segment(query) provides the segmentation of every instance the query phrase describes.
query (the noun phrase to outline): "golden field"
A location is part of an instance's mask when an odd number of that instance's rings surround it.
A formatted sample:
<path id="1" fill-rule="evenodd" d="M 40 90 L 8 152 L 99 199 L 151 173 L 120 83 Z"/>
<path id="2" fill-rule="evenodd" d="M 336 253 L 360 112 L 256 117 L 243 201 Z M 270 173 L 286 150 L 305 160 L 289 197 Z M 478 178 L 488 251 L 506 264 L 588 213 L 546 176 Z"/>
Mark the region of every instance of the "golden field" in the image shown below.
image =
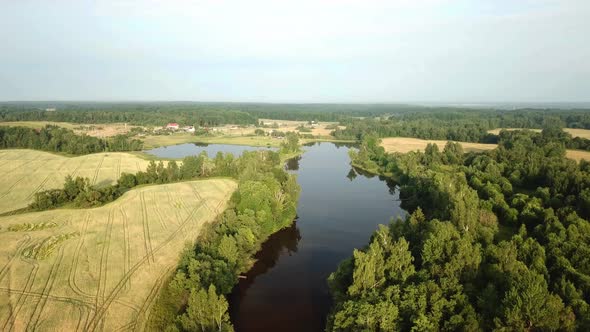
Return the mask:
<path id="1" fill-rule="evenodd" d="M 441 151 L 447 142 L 444 140 L 425 140 L 413 138 L 395 137 L 381 139 L 382 141 L 381 145 L 385 148 L 386 152 L 396 152 L 405 153 L 418 150 L 423 151 L 426 147 L 428 143 L 435 143 Z M 465 152 L 481 152 L 494 149 L 498 145 L 494 144 L 488 144 L 464 142 L 457 142 L 461 144 Z M 566 150 L 566 157 L 577 161 L 584 160 L 590 161 L 590 151 L 572 150 Z"/>
<path id="2" fill-rule="evenodd" d="M 566 128 L 562 129 L 573 137 L 579 137 L 581 138 L 590 139 L 590 130 L 586 129 Z M 536 132 L 540 132 L 543 130 L 539 129 L 534 129 L 512 128 L 496 128 L 498 129 L 489 130 L 488 133 L 498 135 L 501 130 L 503 129 L 511 131 L 516 130 L 530 130 Z"/>
<path id="3" fill-rule="evenodd" d="M 205 180 L 144 187 L 129 191 L 116 201 L 101 207 L 92 209 L 62 209 L 0 217 L 0 297 L 0 331 L 130 331 L 143 330 L 152 304 L 164 282 L 176 266 L 180 254 L 187 243 L 193 243 L 204 225 L 214 220 L 215 216 L 224 210 L 231 194 L 237 186 L 236 181 L 225 179 Z"/>
<path id="4" fill-rule="evenodd" d="M 145 170 L 149 161 L 128 153 L 122 153 L 114 152 L 93 154 L 75 157 L 67 157 L 42 151 L 20 149 L 0 150 L 0 204 L 0 213 L 2 213 L 26 207 L 32 200 L 36 192 L 49 189 L 62 188 L 66 175 L 88 177 L 93 185 L 106 185 L 114 183 L 123 172 L 132 173 Z"/>
<path id="5" fill-rule="evenodd" d="M 387 152 L 398 152 L 405 153 L 418 150 L 423 151 L 429 143 L 433 143 L 437 145 L 440 150 L 442 150 L 447 142 L 446 140 L 425 140 L 413 138 L 397 137 L 383 138 L 381 144 Z M 459 142 L 462 146 L 465 152 L 480 152 L 490 150 L 495 148 L 497 144 L 487 144 L 463 142 Z"/>

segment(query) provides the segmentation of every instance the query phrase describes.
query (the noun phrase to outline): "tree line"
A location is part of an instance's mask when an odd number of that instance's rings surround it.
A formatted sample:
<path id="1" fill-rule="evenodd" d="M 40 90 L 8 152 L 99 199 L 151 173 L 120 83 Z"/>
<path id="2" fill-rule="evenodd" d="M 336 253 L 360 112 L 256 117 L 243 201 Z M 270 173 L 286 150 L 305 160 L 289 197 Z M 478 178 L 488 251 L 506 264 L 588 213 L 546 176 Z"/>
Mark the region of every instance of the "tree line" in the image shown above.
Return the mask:
<path id="1" fill-rule="evenodd" d="M 578 137 L 574 138 L 568 133 L 563 132 L 562 128 L 590 128 L 590 112 L 581 112 L 565 113 L 560 111 L 538 110 L 531 110 L 522 112 L 508 111 L 473 111 L 464 110 L 451 112 L 421 112 L 392 115 L 384 118 L 350 119 L 343 122 L 345 129 L 336 129 L 333 133 L 337 139 L 346 139 L 361 140 L 364 135 L 374 135 L 380 137 L 409 137 L 425 139 L 459 141 L 485 143 L 498 143 L 498 136 L 487 131 L 498 128 L 538 128 L 550 130 L 560 130 L 562 133 L 559 138 L 568 148 L 573 149 L 590 150 L 590 140 Z"/>
<path id="2" fill-rule="evenodd" d="M 585 331 L 590 329 L 590 225 L 590 164 L 586 162 L 577 163 L 565 157 L 565 146 L 554 132 L 506 131 L 499 134 L 499 148 L 480 154 L 464 154 L 460 145 L 450 142 L 441 152 L 436 145 L 429 145 L 424 153 L 386 154 L 379 144 L 378 138 L 367 135 L 357 153 L 352 153 L 353 164 L 394 175 L 402 185 L 400 192 L 403 207 L 411 213 L 406 218 L 378 228 L 365 249 L 355 251 L 328 279 L 335 303 L 327 325 L 327 331 L 460 330 L 529 330 L 548 331 L 552 330 Z"/>
<path id="3" fill-rule="evenodd" d="M 237 282 L 239 274 L 248 270 L 254 262 L 253 257 L 265 240 L 273 233 L 292 224 L 296 214 L 296 206 L 300 189 L 294 176 L 287 173 L 281 166 L 279 154 L 271 151 L 246 152 L 236 160 L 235 169 L 239 187 L 230 200 L 229 207 L 212 223 L 205 227 L 194 247 L 187 247 L 182 256 L 178 267 L 174 275 L 161 292 L 152 310 L 148 327 L 150 330 L 183 331 L 233 331 L 227 310 L 229 306 L 225 297 Z"/>
<path id="4" fill-rule="evenodd" d="M 22 127 L 14 127 L 0 126 L 0 149 L 17 148 L 22 148 L 64 153 L 76 155 L 80 155 L 100 152 L 131 151 L 137 151 L 143 149 L 143 142 L 139 140 L 130 138 L 125 135 L 118 135 L 108 139 L 104 139 L 83 135 L 79 135 L 68 129 L 49 125 L 41 129 L 37 129 Z"/>

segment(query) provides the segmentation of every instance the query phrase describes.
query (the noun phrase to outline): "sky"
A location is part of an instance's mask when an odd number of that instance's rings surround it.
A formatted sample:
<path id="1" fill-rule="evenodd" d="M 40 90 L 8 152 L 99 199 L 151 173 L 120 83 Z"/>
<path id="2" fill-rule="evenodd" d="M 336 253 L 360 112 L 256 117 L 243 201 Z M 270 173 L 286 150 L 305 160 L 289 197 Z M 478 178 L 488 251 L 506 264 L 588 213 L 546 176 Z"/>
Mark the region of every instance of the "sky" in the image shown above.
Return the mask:
<path id="1" fill-rule="evenodd" d="M 236 1 L 216 0 L 190 1 L 172 0 L 0 0 L 0 100 L 192 101 L 302 102 L 590 102 L 590 0 L 261 0 Z"/>

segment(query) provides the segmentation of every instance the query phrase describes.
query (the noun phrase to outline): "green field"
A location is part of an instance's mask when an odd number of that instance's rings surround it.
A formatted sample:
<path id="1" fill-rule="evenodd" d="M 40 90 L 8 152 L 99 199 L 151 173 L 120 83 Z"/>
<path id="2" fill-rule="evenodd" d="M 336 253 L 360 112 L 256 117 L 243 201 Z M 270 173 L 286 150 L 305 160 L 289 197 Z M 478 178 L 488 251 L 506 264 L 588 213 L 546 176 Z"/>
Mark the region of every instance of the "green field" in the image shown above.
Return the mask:
<path id="1" fill-rule="evenodd" d="M 46 152 L 31 150 L 24 150 L 15 149 L 11 150 L 0 150 L 0 204 L 0 213 L 2 213 L 26 207 L 32 200 L 36 192 L 49 189 L 61 188 L 67 175 L 88 177 L 94 185 L 106 185 L 115 182 L 122 172 L 135 173 L 146 168 L 149 161 L 128 153 L 100 153 L 74 157 L 66 157 Z"/>
<path id="2" fill-rule="evenodd" d="M 177 266 L 179 255 L 186 244 L 195 240 L 204 224 L 213 220 L 217 214 L 223 211 L 230 196 L 237 186 L 234 181 L 225 179 L 212 179 L 173 184 L 143 187 L 129 192 L 116 201 L 100 208 L 70 210 L 64 209 L 0 217 L 0 271 L 0 330 L 78 331 L 105 331 L 142 330 L 152 303 L 170 272 Z"/>

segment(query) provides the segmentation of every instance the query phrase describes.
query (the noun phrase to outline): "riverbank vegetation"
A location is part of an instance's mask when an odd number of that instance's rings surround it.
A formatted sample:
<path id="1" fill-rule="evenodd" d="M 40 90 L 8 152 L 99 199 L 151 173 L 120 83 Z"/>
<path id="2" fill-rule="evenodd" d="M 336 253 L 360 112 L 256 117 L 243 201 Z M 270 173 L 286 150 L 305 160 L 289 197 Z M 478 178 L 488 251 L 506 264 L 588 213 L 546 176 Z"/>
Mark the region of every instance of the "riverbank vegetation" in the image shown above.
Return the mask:
<path id="1" fill-rule="evenodd" d="M 289 175 L 282 167 L 279 154 L 271 151 L 244 152 L 234 165 L 239 183 L 238 188 L 232 197 L 229 208 L 199 237 L 196 246 L 187 248 L 182 255 L 179 266 L 161 293 L 152 311 L 148 329 L 156 330 L 217 331 L 233 331 L 227 311 L 228 305 L 224 295 L 229 294 L 236 283 L 240 273 L 247 271 L 253 263 L 253 255 L 259 250 L 260 246 L 271 234 L 290 225 L 295 218 L 299 187 L 293 175 Z"/>
<path id="2" fill-rule="evenodd" d="M 329 281 L 335 302 L 327 327 L 328 331 L 387 330 L 588 330 L 590 326 L 590 266 L 587 258 L 590 251 L 590 193 L 590 168 L 587 162 L 576 163 L 565 158 L 565 145 L 556 131 L 546 130 L 541 133 L 526 131 L 502 132 L 498 139 L 498 149 L 479 154 L 464 154 L 460 145 L 448 142 L 442 151 L 435 145 L 428 145 L 424 152 L 412 152 L 405 154 L 387 154 L 374 136 L 366 134 L 359 152 L 351 155 L 353 163 L 377 172 L 395 174 L 402 185 L 400 196 L 404 207 L 411 213 L 407 218 L 379 228 L 366 248 L 356 251 L 330 276 Z"/>

